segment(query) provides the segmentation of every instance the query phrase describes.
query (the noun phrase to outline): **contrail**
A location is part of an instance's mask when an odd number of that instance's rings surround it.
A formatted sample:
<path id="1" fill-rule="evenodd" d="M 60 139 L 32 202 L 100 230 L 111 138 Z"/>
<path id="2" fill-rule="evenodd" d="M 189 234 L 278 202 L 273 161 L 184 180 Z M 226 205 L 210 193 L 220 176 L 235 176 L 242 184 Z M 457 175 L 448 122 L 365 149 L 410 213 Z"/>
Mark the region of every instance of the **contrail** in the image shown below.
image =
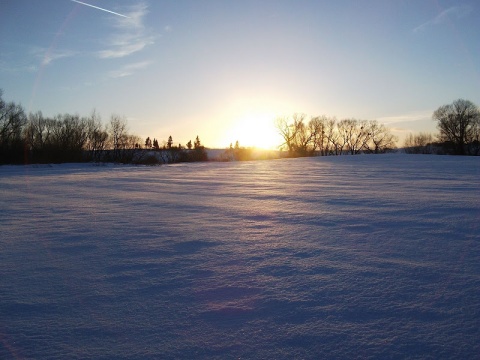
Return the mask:
<path id="1" fill-rule="evenodd" d="M 71 0 L 71 1 L 87 6 L 104 11 L 112 14 L 127 18 L 129 18 L 128 16 L 111 11 L 106 9 L 89 4 L 79 1 L 75 0 Z"/>

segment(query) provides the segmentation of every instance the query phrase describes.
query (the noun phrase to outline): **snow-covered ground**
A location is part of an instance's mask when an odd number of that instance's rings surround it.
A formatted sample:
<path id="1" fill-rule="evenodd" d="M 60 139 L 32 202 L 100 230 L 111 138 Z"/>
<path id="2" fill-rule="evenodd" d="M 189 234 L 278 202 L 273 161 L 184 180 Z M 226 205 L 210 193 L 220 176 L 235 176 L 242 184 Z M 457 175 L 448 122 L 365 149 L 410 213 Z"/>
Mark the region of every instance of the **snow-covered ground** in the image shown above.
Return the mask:
<path id="1" fill-rule="evenodd" d="M 365 358 L 478 359 L 480 348 L 480 157 L 394 155 L 348 156 L 245 162 L 188 164 L 154 167 L 76 165 L 0 166 L 0 359 L 44 359 L 237 358 L 268 359 Z"/>

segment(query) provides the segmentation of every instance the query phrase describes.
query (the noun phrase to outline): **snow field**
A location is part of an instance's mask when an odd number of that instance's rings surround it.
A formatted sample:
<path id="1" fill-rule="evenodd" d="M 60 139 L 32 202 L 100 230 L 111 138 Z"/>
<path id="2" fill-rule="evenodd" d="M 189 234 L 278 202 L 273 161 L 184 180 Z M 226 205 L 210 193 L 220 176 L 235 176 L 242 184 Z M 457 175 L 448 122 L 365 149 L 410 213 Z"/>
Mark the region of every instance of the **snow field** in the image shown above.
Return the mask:
<path id="1" fill-rule="evenodd" d="M 379 155 L 330 157 L 247 162 L 186 164 L 156 167 L 71 165 L 0 167 L 0 358 L 62 359 L 67 358 L 125 359 L 146 358 L 255 358 L 262 359 L 319 358 L 390 358 L 475 359 L 480 352 L 480 159 L 437 156 Z"/>

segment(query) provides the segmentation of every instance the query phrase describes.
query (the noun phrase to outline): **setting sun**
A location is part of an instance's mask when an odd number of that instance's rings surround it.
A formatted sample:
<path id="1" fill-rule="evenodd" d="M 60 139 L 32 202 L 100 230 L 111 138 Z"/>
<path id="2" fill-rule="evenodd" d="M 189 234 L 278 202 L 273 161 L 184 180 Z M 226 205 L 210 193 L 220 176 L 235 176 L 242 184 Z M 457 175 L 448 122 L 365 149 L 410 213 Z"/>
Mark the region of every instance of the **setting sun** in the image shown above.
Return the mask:
<path id="1" fill-rule="evenodd" d="M 264 112 L 262 113 L 248 113 L 241 116 L 232 121 L 232 125 L 226 132 L 225 139 L 234 145 L 237 140 L 240 146 L 245 147 L 252 147 L 264 149 L 276 149 L 281 145 L 282 140 L 277 131 L 274 124 L 275 114 Z"/>

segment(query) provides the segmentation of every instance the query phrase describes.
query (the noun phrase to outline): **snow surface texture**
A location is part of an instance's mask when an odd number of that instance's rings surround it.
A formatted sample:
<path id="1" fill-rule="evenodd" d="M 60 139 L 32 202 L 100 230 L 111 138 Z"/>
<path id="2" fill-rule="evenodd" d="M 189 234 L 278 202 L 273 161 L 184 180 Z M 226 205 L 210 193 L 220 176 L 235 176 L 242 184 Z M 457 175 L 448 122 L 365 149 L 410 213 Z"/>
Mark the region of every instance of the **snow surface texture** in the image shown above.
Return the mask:
<path id="1" fill-rule="evenodd" d="M 480 158 L 402 155 L 381 155 L 289 159 L 259 162 L 205 163 L 154 167 L 71 165 L 0 167 L 0 359 L 49 359 L 84 358 L 107 359 L 165 358 L 253 358 L 257 359 L 364 358 L 479 359 L 480 347 Z"/>

